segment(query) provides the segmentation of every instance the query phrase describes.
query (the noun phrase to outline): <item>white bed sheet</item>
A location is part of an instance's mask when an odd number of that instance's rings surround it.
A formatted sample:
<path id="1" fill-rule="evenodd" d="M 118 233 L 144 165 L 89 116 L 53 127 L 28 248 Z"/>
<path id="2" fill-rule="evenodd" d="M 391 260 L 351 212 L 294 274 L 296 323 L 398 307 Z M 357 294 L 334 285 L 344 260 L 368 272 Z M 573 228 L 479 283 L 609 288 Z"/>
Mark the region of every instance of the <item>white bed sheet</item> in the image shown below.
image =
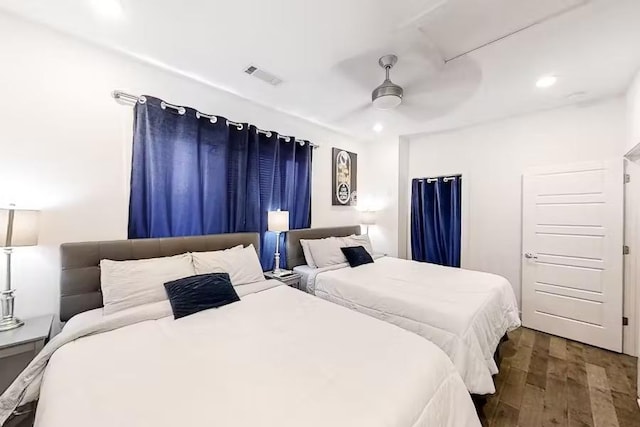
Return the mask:
<path id="1" fill-rule="evenodd" d="M 292 270 L 301 276 L 300 289 L 310 294 L 315 294 L 315 280 L 316 276 L 319 271 L 329 271 L 340 268 L 348 267 L 348 264 L 341 264 L 338 266 L 334 266 L 322 268 L 314 268 L 308 265 L 295 266 Z"/>
<path id="2" fill-rule="evenodd" d="M 128 314 L 133 321 L 111 330 L 104 330 L 105 318 L 98 311 L 88 312 L 70 322 L 58 337 L 97 329 L 103 332 L 83 336 L 60 346 L 52 354 L 42 380 L 35 427 L 190 426 L 216 425 L 227 426 L 480 426 L 475 409 L 460 377 L 444 353 L 431 343 L 394 326 L 359 314 L 285 286 L 270 288 L 271 284 L 246 295 L 239 302 L 174 320 L 167 302 L 157 303 L 151 307 L 143 306 L 120 314 L 119 324 Z M 0 407 L 7 404 L 2 395 Z"/>
<path id="3" fill-rule="evenodd" d="M 383 257 L 373 263 L 353 268 L 343 264 L 322 269 L 305 270 L 307 288 L 320 297 L 391 323 L 418 334 L 438 345 L 450 358 L 460 373 L 469 391 L 476 394 L 490 394 L 496 392 L 492 376 L 498 372 L 493 356 L 497 346 L 505 333 L 521 326 L 516 298 L 510 283 L 503 277 L 487 273 L 441 266 L 389 257 Z"/>
<path id="4" fill-rule="evenodd" d="M 294 267 L 293 271 L 297 273 L 301 276 L 301 284 L 300 289 L 308 293 L 315 294 L 315 279 L 318 273 L 321 272 L 336 270 L 349 267 L 349 263 L 343 263 L 320 268 L 312 267 L 308 265 L 302 265 Z M 374 253 L 372 257 L 375 260 L 387 256 L 380 253 Z"/>

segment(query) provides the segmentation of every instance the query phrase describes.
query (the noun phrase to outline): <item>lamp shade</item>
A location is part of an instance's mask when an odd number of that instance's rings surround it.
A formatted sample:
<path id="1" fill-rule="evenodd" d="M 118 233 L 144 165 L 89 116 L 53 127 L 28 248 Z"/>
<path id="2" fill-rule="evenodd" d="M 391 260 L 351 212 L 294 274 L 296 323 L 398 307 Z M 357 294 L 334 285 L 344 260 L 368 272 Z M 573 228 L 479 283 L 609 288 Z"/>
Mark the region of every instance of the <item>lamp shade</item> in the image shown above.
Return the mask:
<path id="1" fill-rule="evenodd" d="M 39 211 L 31 210 L 7 209 L 0 209 L 0 247 L 36 246 L 38 242 Z"/>
<path id="2" fill-rule="evenodd" d="M 376 223 L 376 212 L 374 211 L 363 211 L 360 216 L 360 220 L 361 224 L 366 225 L 375 225 Z"/>
<path id="3" fill-rule="evenodd" d="M 268 211 L 268 231 L 275 232 L 284 232 L 289 230 L 289 211 Z"/>

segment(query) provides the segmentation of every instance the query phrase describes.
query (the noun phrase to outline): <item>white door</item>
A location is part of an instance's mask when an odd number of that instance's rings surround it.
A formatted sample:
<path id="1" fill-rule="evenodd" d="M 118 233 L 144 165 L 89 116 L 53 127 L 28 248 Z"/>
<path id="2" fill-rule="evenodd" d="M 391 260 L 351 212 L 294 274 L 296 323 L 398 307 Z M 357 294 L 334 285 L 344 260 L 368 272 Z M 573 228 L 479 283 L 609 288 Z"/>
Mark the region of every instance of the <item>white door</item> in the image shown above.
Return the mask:
<path id="1" fill-rule="evenodd" d="M 523 176 L 523 203 L 522 318 L 524 326 L 618 352 L 622 350 L 623 264 L 623 161 L 621 159 L 532 169 Z"/>

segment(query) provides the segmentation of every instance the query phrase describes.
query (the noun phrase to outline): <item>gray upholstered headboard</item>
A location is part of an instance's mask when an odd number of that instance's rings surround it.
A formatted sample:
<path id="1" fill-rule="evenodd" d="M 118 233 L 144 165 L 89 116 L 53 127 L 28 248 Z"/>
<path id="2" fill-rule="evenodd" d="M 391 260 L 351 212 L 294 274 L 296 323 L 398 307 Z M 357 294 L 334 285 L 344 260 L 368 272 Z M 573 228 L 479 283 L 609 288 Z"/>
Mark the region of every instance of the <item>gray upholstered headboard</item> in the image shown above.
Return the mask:
<path id="1" fill-rule="evenodd" d="M 292 269 L 297 266 L 306 264 L 301 244 L 299 239 L 320 239 L 330 237 L 342 237 L 354 234 L 361 234 L 361 229 L 359 225 L 354 226 L 349 226 L 322 228 L 315 228 L 291 230 L 287 233 L 287 240 L 286 244 L 287 252 L 287 269 Z"/>
<path id="2" fill-rule="evenodd" d="M 99 264 L 102 259 L 118 260 L 131 260 L 170 256 L 188 252 L 199 252 L 226 249 L 241 244 L 245 246 L 253 244 L 258 252 L 260 247 L 259 233 L 231 233 L 225 234 L 187 237 L 161 238 L 71 243 L 62 244 L 60 250 L 61 254 L 60 315 L 61 321 L 66 321 L 76 314 L 103 306 L 100 282 L 100 273 Z"/>

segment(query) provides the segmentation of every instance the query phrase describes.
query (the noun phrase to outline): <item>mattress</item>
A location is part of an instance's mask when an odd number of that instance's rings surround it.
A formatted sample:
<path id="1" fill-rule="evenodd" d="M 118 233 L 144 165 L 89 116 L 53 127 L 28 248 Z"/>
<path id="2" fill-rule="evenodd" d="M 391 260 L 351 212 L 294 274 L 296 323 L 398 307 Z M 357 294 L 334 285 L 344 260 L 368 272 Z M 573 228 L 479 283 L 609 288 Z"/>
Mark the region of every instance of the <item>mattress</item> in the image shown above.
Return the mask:
<path id="1" fill-rule="evenodd" d="M 322 298 L 394 324 L 419 335 L 438 345 L 451 358 L 471 394 L 490 394 L 496 392 L 492 377 L 499 371 L 493 356 L 503 334 L 520 326 L 518 306 L 512 287 L 505 278 L 492 274 L 411 261 L 384 256 L 374 262 L 354 268 L 342 265 L 306 272 L 307 288 Z"/>
<path id="2" fill-rule="evenodd" d="M 167 301 L 128 310 L 115 321 L 97 311 L 84 313 L 73 319 L 42 353 L 50 355 L 42 376 L 35 427 L 188 426 L 216 425 L 230 426 L 480 426 L 474 407 L 462 380 L 445 354 L 431 343 L 392 325 L 327 302 L 286 286 L 276 286 L 271 282 L 241 296 L 241 301 L 174 320 Z M 8 405 L 4 394 L 0 399 L 0 407 Z M 55 341 L 66 334 L 71 340 Z"/>

